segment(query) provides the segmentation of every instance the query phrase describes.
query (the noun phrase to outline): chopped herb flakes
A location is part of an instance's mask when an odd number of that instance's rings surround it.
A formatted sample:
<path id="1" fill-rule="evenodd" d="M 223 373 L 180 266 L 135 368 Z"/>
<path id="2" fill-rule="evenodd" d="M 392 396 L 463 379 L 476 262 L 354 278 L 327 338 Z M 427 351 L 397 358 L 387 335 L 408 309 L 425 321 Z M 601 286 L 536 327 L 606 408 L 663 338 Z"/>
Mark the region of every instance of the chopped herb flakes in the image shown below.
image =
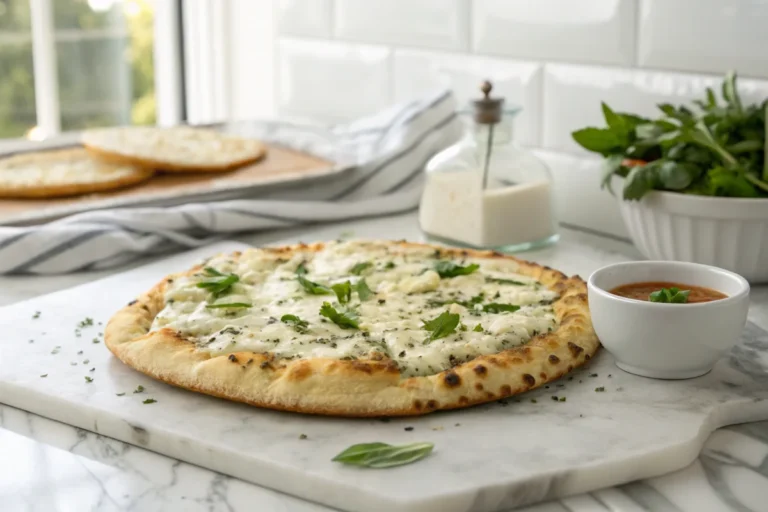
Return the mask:
<path id="1" fill-rule="evenodd" d="M 486 277 L 485 280 L 490 283 L 505 284 L 520 286 L 525 286 L 527 283 L 522 282 L 514 280 L 490 277 Z"/>
<path id="2" fill-rule="evenodd" d="M 300 440 L 304 440 L 308 439 L 308 436 L 305 434 L 300 434 L 299 437 Z"/>
<path id="3" fill-rule="evenodd" d="M 135 393 L 142 393 L 145 389 L 142 385 L 138 385 L 136 389 L 132 392 Z"/>
<path id="4" fill-rule="evenodd" d="M 78 323 L 77 327 L 80 328 L 88 327 L 89 326 L 93 326 L 94 323 L 92 318 L 88 317 L 85 318 L 85 319 Z"/>
<path id="5" fill-rule="evenodd" d="M 89 376 L 85 376 L 84 378 L 87 383 L 89 383 L 93 382 L 93 378 L 92 378 Z"/>
<path id="6" fill-rule="evenodd" d="M 92 341 L 93 344 L 97 344 L 101 342 L 100 341 L 98 338 L 94 338 Z"/>
<path id="7" fill-rule="evenodd" d="M 38 319 L 40 317 L 41 313 L 40 311 L 37 311 L 33 314 L 32 319 Z"/>
<path id="8" fill-rule="evenodd" d="M 121 397 L 125 395 L 127 393 L 123 392 L 120 392 L 122 393 L 116 393 L 116 396 Z"/>
<path id="9" fill-rule="evenodd" d="M 58 354 L 60 352 L 61 346 L 56 346 L 51 352 L 51 354 Z"/>
<path id="10" fill-rule="evenodd" d="M 311 281 L 307 279 L 300 273 L 297 278 L 299 283 L 306 292 L 313 295 L 325 295 L 330 294 L 334 291 L 327 286 Z"/>
<path id="11" fill-rule="evenodd" d="M 514 312 L 519 310 L 520 306 L 509 304 L 494 303 L 490 303 L 483 306 L 483 311 L 486 312 L 491 313 Z"/>
<path id="12" fill-rule="evenodd" d="M 239 281 L 239 276 L 232 274 L 224 274 L 211 267 L 205 267 L 204 272 L 210 279 L 206 281 L 198 282 L 196 286 L 199 288 L 203 288 L 211 292 L 214 298 L 218 297 L 229 291 L 235 283 Z"/>
<path id="13" fill-rule="evenodd" d="M 146 404 L 152 404 L 157 402 L 157 400 L 150 398 L 146 399 L 141 403 Z"/>
<path id="14" fill-rule="evenodd" d="M 483 332 L 484 330 L 481 324 L 478 323 L 473 329 L 474 332 Z"/>
<path id="15" fill-rule="evenodd" d="M 43 374 L 39 376 L 42 378 L 47 378 L 48 374 Z"/>
<path id="16" fill-rule="evenodd" d="M 595 392 L 603 392 L 605 391 L 605 387 L 604 386 L 600 386 L 595 388 Z"/>
<path id="17" fill-rule="evenodd" d="M 249 308 L 253 305 L 246 303 L 221 303 L 217 304 L 210 304 L 205 307 L 210 309 L 221 308 L 231 309 L 240 308 Z"/>

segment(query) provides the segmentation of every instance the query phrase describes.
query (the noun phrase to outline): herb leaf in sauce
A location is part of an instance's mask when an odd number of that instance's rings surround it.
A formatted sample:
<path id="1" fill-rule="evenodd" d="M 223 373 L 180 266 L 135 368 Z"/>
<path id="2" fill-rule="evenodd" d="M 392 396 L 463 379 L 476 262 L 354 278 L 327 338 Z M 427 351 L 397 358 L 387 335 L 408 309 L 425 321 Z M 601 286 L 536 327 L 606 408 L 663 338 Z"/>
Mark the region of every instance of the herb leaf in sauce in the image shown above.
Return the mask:
<path id="1" fill-rule="evenodd" d="M 351 298 L 352 291 L 351 282 L 347 281 L 343 283 L 338 283 L 331 286 L 332 289 L 336 295 L 338 300 L 340 304 L 345 304 L 349 302 Z"/>
<path id="2" fill-rule="evenodd" d="M 479 264 L 472 264 L 464 266 L 459 265 L 451 261 L 442 260 L 435 263 L 433 269 L 439 274 L 441 278 L 450 278 L 462 275 L 467 275 L 472 273 L 479 269 Z"/>
<path id="3" fill-rule="evenodd" d="M 298 281 L 305 291 L 310 294 L 317 295 L 324 295 L 332 293 L 333 290 L 327 286 L 309 280 L 304 277 L 301 273 L 298 277 Z"/>
<path id="4" fill-rule="evenodd" d="M 491 277 L 486 277 L 486 282 L 502 284 L 507 284 L 511 285 L 524 286 L 528 284 L 520 281 L 508 279 L 497 278 Z"/>
<path id="5" fill-rule="evenodd" d="M 352 275 L 361 275 L 364 271 L 373 266 L 373 262 L 367 261 L 365 262 L 361 262 L 354 265 L 349 271 Z"/>
<path id="6" fill-rule="evenodd" d="M 455 332 L 460 320 L 460 315 L 447 312 L 442 313 L 437 317 L 429 321 L 423 321 L 423 328 L 428 331 L 430 331 L 430 335 L 425 342 L 426 343 L 445 337 Z"/>
<path id="7" fill-rule="evenodd" d="M 687 303 L 690 290 L 680 290 L 675 287 L 669 288 L 670 289 L 665 288 L 652 292 L 649 297 L 649 302 L 668 303 Z"/>
<path id="8" fill-rule="evenodd" d="M 205 307 L 208 308 L 215 309 L 224 308 L 249 308 L 253 305 L 246 303 L 221 303 L 219 304 L 210 304 Z"/>
<path id="9" fill-rule="evenodd" d="M 357 314 L 349 310 L 342 312 L 338 312 L 329 302 L 324 302 L 320 309 L 319 315 L 327 318 L 343 329 L 348 329 L 350 328 L 359 329 L 358 318 Z"/>
<path id="10" fill-rule="evenodd" d="M 408 464 L 422 459 L 430 454 L 435 446 L 431 443 L 416 443 L 398 446 L 394 446 L 384 443 L 365 443 L 351 446 L 334 457 L 332 460 L 350 465 L 372 468 L 386 468 Z"/>
<path id="11" fill-rule="evenodd" d="M 214 297 L 218 297 L 228 291 L 235 283 L 239 281 L 239 276 L 232 274 L 223 274 L 215 269 L 210 267 L 205 267 L 204 272 L 213 279 L 199 282 L 196 286 L 199 288 L 203 288 L 211 292 Z"/>
<path id="12" fill-rule="evenodd" d="M 361 279 L 355 284 L 355 289 L 357 292 L 361 301 L 366 301 L 375 294 L 368 286 L 365 279 Z"/>
<path id="13" fill-rule="evenodd" d="M 294 328 L 298 332 L 303 334 L 307 332 L 309 324 L 308 322 L 299 318 L 298 316 L 290 314 L 286 314 L 281 317 L 281 322 L 282 322 Z"/>
<path id="14" fill-rule="evenodd" d="M 491 303 L 483 306 L 483 311 L 490 313 L 513 312 L 520 310 L 520 306 L 509 304 L 495 303 Z"/>

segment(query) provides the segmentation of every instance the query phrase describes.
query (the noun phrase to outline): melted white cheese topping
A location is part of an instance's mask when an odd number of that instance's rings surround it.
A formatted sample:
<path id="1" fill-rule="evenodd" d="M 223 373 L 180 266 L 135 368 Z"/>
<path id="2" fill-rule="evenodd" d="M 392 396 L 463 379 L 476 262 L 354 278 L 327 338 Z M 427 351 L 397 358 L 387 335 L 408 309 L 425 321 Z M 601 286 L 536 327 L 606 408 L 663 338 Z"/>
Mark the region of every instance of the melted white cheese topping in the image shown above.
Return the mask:
<path id="1" fill-rule="evenodd" d="M 368 358 L 376 351 L 396 361 L 405 376 L 434 374 L 483 354 L 491 354 L 527 342 L 533 335 L 555 329 L 556 320 L 551 303 L 558 295 L 530 278 L 516 273 L 517 265 L 514 261 L 465 258 L 452 260 L 459 265 L 479 264 L 480 268 L 471 274 L 441 278 L 434 268 L 436 262 L 445 260 L 429 248 L 401 248 L 380 242 L 351 241 L 328 243 L 322 252 L 294 252 L 290 258 L 256 249 L 249 250 L 235 260 L 221 255 L 206 264 L 222 273 L 235 273 L 240 279 L 224 294 L 214 299 L 210 291 L 196 285 L 212 278 L 203 272 L 174 280 L 167 288 L 165 308 L 155 318 L 152 329 L 171 328 L 194 340 L 200 349 L 219 354 L 242 351 L 269 352 L 280 358 Z M 353 286 L 362 278 L 375 294 L 363 302 L 353 290 L 351 302 L 340 305 L 335 294 L 311 295 L 298 282 L 296 270 L 302 262 L 308 271 L 306 279 L 328 286 L 349 281 Z M 447 311 L 461 316 L 459 327 L 446 337 L 432 340 L 422 324 Z M 360 329 L 344 329 L 319 314 L 323 302 L 328 302 L 340 312 L 349 307 L 357 312 Z M 491 303 L 516 305 L 521 307 L 516 312 L 485 313 L 481 307 Z M 300 332 L 280 319 L 287 313 L 309 323 L 306 332 Z M 209 308 L 210 304 L 247 303 L 249 308 Z M 357 263 L 372 263 L 359 277 L 349 272 Z M 462 305 L 451 301 L 468 302 L 475 298 L 476 305 Z M 511 280 L 521 284 L 502 283 L 498 279 Z"/>

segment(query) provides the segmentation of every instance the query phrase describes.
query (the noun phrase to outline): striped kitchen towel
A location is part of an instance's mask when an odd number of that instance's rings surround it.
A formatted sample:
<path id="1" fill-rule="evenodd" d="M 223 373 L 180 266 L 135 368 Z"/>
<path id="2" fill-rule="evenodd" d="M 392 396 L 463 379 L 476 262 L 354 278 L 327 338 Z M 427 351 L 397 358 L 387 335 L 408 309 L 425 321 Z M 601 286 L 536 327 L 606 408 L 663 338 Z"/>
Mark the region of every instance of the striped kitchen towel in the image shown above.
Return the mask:
<path id="1" fill-rule="evenodd" d="M 461 123 L 457 117 L 455 100 L 450 92 L 443 91 L 427 98 L 391 109 L 379 115 L 335 127 L 336 144 L 342 145 L 345 153 L 354 155 L 358 165 L 343 179 L 273 191 L 259 198 L 190 204 L 172 207 L 149 207 L 110 209 L 81 213 L 42 225 L 19 227 L 0 227 L 0 274 L 51 274 L 107 268 L 123 264 L 142 256 L 201 246 L 232 233 L 406 212 L 418 206 L 423 180 L 423 168 L 430 157 L 457 139 L 461 132 Z M 274 136 L 270 140 L 279 141 L 279 133 Z"/>

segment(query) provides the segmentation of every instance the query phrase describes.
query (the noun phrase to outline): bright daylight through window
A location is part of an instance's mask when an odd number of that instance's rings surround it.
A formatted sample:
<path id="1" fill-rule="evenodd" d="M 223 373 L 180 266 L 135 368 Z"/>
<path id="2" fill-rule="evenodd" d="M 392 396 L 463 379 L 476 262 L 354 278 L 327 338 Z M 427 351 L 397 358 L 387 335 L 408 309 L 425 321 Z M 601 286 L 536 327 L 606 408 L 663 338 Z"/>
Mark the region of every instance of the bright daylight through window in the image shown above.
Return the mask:
<path id="1" fill-rule="evenodd" d="M 153 58 L 153 4 L 151 0 L 0 0 L 0 138 L 21 137 L 41 139 L 61 131 L 77 130 L 88 127 L 127 124 L 154 124 L 156 119 Z M 34 82 L 41 75 L 51 80 Z M 41 102 L 53 108 L 40 109 Z M 47 115 L 47 121 L 40 118 Z"/>

